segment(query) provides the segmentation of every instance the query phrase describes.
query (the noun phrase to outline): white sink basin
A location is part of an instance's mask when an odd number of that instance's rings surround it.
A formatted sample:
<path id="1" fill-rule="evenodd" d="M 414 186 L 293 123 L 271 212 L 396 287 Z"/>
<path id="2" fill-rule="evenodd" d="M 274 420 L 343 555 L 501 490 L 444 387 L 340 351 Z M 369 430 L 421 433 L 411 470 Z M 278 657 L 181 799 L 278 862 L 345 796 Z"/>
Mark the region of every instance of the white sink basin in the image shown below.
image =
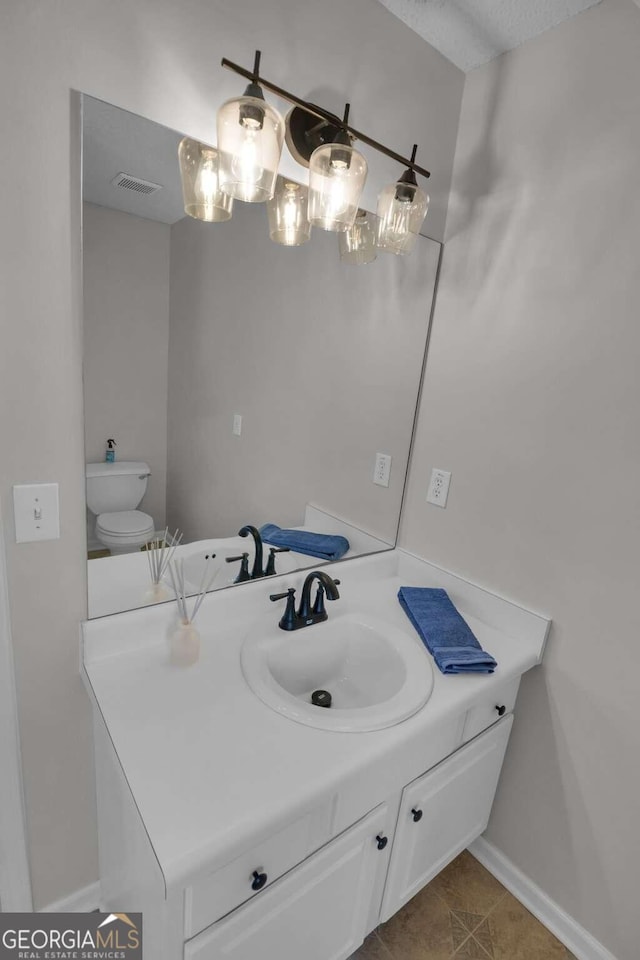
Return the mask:
<path id="1" fill-rule="evenodd" d="M 427 702 L 433 688 L 433 672 L 428 654 L 411 635 L 393 626 L 350 614 L 330 616 L 327 621 L 294 631 L 284 631 L 276 627 L 263 633 L 257 629 L 246 638 L 241 653 L 242 670 L 248 685 L 263 702 L 277 712 L 297 722 L 326 730 L 349 732 L 373 731 L 397 724 L 414 714 Z M 330 708 L 312 705 L 311 694 L 317 690 L 328 691 L 333 699 Z"/>

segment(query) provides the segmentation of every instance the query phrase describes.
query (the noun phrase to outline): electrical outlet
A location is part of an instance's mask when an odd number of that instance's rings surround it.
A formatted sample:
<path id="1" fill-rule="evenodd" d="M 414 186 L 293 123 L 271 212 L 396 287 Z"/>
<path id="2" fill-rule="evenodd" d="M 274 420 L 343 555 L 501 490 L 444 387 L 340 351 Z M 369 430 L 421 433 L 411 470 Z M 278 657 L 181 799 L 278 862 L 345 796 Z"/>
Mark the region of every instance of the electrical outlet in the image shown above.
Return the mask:
<path id="1" fill-rule="evenodd" d="M 389 487 L 390 474 L 392 459 L 390 455 L 379 453 L 377 452 L 374 470 L 373 481 L 376 484 L 385 487 Z"/>
<path id="2" fill-rule="evenodd" d="M 451 472 L 433 468 L 432 470 L 428 493 L 427 494 L 427 501 L 442 508 L 445 508 L 447 500 L 451 476 Z"/>
<path id="3" fill-rule="evenodd" d="M 242 428 L 242 415 L 238 414 L 234 414 L 233 421 L 233 426 L 232 431 L 234 436 L 241 436 Z"/>

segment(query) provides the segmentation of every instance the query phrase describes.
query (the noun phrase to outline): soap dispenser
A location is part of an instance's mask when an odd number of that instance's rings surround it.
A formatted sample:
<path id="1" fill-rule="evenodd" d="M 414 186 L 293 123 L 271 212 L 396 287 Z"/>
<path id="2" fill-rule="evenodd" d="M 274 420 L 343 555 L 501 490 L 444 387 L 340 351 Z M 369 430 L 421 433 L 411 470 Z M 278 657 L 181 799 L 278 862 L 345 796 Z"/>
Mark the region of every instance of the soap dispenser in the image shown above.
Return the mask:
<path id="1" fill-rule="evenodd" d="M 113 439 L 107 439 L 107 445 L 105 455 L 105 462 L 110 463 L 115 462 L 115 451 L 116 441 Z"/>

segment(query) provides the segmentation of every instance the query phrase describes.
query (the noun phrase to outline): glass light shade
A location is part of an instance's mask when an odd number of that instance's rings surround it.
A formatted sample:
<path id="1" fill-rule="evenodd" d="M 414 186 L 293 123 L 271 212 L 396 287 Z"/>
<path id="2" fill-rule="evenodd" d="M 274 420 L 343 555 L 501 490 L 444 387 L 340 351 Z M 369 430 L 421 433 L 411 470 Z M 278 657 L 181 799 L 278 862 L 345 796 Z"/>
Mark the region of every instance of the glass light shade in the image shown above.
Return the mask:
<path id="1" fill-rule="evenodd" d="M 232 214 L 233 199 L 219 189 L 218 176 L 218 153 L 216 149 L 185 136 L 179 144 L 179 161 L 185 213 L 194 218 L 208 222 L 219 222 L 229 220 Z"/>
<path id="2" fill-rule="evenodd" d="M 376 244 L 376 228 L 373 222 L 374 218 L 365 210 L 359 209 L 353 224 L 349 229 L 339 234 L 340 260 L 351 264 L 362 265 L 375 261 L 377 255 Z"/>
<path id="3" fill-rule="evenodd" d="M 217 117 L 217 131 L 219 155 L 219 177 L 221 189 L 231 197 L 247 202 L 264 202 L 273 196 L 284 136 L 284 121 L 280 114 L 262 98 L 246 95 L 225 102 L 219 109 Z"/>
<path id="4" fill-rule="evenodd" d="M 309 241 L 311 229 L 307 214 L 308 202 L 308 193 L 307 188 L 299 184 L 279 177 L 274 195 L 267 203 L 270 237 L 274 242 L 288 246 L 296 246 Z"/>
<path id="5" fill-rule="evenodd" d="M 379 219 L 378 232 L 378 245 L 380 249 L 400 256 L 412 251 L 429 206 L 429 197 L 417 185 L 401 180 L 396 183 L 389 185 L 382 190 L 378 198 L 377 213 Z"/>
<path id="6" fill-rule="evenodd" d="M 312 225 L 330 231 L 344 231 L 353 225 L 358 209 L 358 205 L 367 175 L 367 164 L 365 158 L 354 148 L 345 144 L 335 143 L 320 146 L 312 153 L 309 164 L 309 218 Z"/>

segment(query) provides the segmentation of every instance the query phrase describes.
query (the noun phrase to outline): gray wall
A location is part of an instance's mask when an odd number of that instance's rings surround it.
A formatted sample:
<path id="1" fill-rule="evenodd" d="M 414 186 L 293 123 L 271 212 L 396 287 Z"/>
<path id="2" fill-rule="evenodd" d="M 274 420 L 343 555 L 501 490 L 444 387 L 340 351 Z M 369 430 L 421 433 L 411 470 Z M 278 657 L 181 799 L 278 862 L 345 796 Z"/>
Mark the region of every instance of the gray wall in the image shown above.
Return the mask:
<path id="1" fill-rule="evenodd" d="M 171 320 L 169 372 L 168 512 L 172 528 L 177 525 L 190 538 L 233 535 L 245 523 L 275 522 L 283 526 L 303 523 L 305 503 L 312 502 L 391 543 L 395 539 L 440 245 L 422 238 L 409 259 L 381 254 L 374 263 L 358 268 L 340 262 L 337 235 L 316 229 L 307 245 L 288 249 L 269 241 L 265 208 L 236 203 L 232 220 L 220 225 L 201 224 L 187 217 L 171 228 Z M 372 484 L 376 451 L 393 456 L 389 489 Z M 234 412 L 243 415 L 241 438 L 231 434 Z"/>
<path id="2" fill-rule="evenodd" d="M 638 860 L 640 853 L 637 701 L 640 664 L 638 593 L 640 526 L 640 448 L 638 438 L 640 329 L 639 302 L 640 12 L 629 0 L 608 0 L 475 72 L 467 77 L 456 160 L 448 235 L 402 537 L 402 545 L 553 618 L 554 624 L 543 667 L 525 677 L 516 722 L 489 830 L 488 838 L 621 960 L 637 959 Z M 453 470 L 447 510 L 425 504 L 426 481 L 432 466 Z"/>
<path id="3" fill-rule="evenodd" d="M 262 47 L 264 70 L 274 81 L 340 110 L 349 96 L 354 120 L 378 138 L 404 150 L 416 139 L 433 173 L 429 231 L 442 238 L 464 76 L 374 0 L 328 0 L 322 5 L 279 0 L 278 5 L 257 0 L 113 0 L 108 5 L 101 0 L 10 0 L 0 6 L 0 85 L 16 95 L 3 97 L 0 107 L 0 177 L 16 187 L 5 191 L 0 226 L 0 318 L 3 349 L 0 353 L 0 435 L 3 439 L 0 480 L 4 516 L 12 517 L 11 484 L 38 480 L 60 482 L 61 540 L 45 543 L 15 545 L 8 522 L 8 562 L 32 875 L 36 905 L 42 906 L 98 879 L 90 711 L 78 671 L 78 622 L 86 613 L 86 587 L 80 257 L 80 128 L 71 91 L 80 90 L 205 141 L 211 139 L 217 103 L 243 90 L 238 78 L 219 67 L 222 55 L 249 65 L 255 45 Z M 368 151 L 371 175 L 365 203 L 373 206 L 378 186 L 397 177 L 397 165 Z M 298 168 L 288 161 L 288 176 Z"/>
<path id="4" fill-rule="evenodd" d="M 86 462 L 104 461 L 106 439 L 113 436 L 117 440 L 116 457 L 120 460 L 140 460 L 149 464 L 152 473 L 140 508 L 152 516 L 158 529 L 165 527 L 167 447 L 167 377 L 169 330 L 169 273 L 170 229 L 168 225 L 85 203 L 83 209 L 84 395 Z"/>

